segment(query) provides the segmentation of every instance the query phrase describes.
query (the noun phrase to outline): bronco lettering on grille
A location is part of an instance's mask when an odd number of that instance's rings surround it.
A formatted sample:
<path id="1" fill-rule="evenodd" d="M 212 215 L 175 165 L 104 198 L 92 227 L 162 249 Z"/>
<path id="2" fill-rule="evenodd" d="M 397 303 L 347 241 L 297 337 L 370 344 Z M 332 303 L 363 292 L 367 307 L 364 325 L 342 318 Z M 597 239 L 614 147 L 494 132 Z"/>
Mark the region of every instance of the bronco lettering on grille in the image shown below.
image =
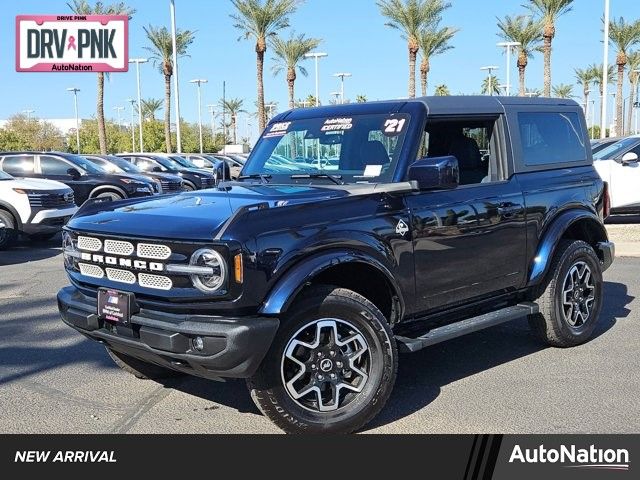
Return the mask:
<path id="1" fill-rule="evenodd" d="M 135 260 L 124 258 L 120 258 L 111 256 L 107 256 L 99 254 L 94 254 L 82 252 L 81 257 L 82 260 L 102 265 L 108 265 L 119 266 L 125 268 L 132 268 L 136 270 L 147 270 L 157 272 L 162 272 L 165 270 L 165 266 L 161 263 L 155 262 L 149 262 L 141 260 Z"/>

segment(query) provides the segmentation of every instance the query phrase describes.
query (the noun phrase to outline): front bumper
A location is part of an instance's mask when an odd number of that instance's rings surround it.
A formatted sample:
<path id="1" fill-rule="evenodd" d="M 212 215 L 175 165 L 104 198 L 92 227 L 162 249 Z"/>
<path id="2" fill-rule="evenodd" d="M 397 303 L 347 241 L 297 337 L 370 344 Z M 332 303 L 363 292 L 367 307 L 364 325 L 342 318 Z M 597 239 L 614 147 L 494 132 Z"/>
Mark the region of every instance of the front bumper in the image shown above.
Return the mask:
<path id="1" fill-rule="evenodd" d="M 115 326 L 98 318 L 96 299 L 82 294 L 76 288 L 69 286 L 60 290 L 57 297 L 59 311 L 64 322 L 89 338 L 96 340 L 112 349 L 151 363 L 182 372 L 206 378 L 215 379 L 223 377 L 246 378 L 253 375 L 269 349 L 279 326 L 279 320 L 275 318 L 261 317 L 226 318 L 211 316 L 184 314 L 180 315 L 144 310 L 132 316 L 130 327 Z M 194 349 L 192 342 L 197 335 L 204 340 L 204 348 L 201 352 Z"/>
<path id="2" fill-rule="evenodd" d="M 601 242 L 597 244 L 600 255 L 602 262 L 602 270 L 605 271 L 611 266 L 615 258 L 615 244 L 612 242 Z"/>

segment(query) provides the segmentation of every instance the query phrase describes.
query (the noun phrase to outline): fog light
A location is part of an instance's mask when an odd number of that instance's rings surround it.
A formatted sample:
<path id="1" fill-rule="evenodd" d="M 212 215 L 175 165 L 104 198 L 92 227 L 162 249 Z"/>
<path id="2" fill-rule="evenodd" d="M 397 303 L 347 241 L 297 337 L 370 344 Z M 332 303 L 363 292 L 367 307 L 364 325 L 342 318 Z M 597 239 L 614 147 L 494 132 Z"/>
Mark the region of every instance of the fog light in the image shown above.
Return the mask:
<path id="1" fill-rule="evenodd" d="M 204 348 L 204 342 L 203 338 L 198 336 L 199 337 L 195 337 L 192 342 L 193 344 L 193 348 L 198 351 L 202 351 Z"/>

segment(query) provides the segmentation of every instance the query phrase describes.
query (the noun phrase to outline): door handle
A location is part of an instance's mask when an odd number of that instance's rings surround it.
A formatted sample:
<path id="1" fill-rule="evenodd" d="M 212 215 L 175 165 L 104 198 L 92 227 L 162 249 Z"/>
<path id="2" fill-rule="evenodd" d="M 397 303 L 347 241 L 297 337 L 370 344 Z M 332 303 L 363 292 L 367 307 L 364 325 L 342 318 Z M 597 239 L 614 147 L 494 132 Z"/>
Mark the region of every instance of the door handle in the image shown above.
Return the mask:
<path id="1" fill-rule="evenodd" d="M 497 210 L 499 215 L 505 217 L 511 217 L 522 212 L 523 210 L 523 206 L 518 204 L 505 203 L 499 205 Z"/>

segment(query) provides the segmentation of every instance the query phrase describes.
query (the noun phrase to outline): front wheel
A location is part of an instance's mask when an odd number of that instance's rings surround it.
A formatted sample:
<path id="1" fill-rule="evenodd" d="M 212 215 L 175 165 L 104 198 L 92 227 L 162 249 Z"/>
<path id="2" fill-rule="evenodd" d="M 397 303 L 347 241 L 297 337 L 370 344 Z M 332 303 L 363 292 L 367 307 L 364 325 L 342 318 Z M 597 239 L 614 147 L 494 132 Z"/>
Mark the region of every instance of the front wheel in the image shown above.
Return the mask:
<path id="1" fill-rule="evenodd" d="M 540 313 L 529 317 L 529 322 L 534 332 L 548 344 L 557 347 L 569 347 L 581 344 L 589 340 L 593 333 L 602 307 L 603 281 L 600 261 L 592 247 L 587 242 L 567 240 L 559 244 L 551 265 L 546 284 L 539 298 Z"/>
<path id="2" fill-rule="evenodd" d="M 392 332 L 385 318 L 376 306 L 360 295 L 350 290 L 325 286 L 312 288 L 299 299 L 283 321 L 281 328 L 270 350 L 255 376 L 247 382 L 253 399 L 260 410 L 280 428 L 289 433 L 349 433 L 362 427 L 378 414 L 390 396 L 396 378 L 398 355 Z"/>
<path id="3" fill-rule="evenodd" d="M 108 198 L 112 200 L 112 201 L 116 201 L 123 200 L 125 197 L 118 193 L 114 192 L 103 192 L 94 196 L 93 198 Z"/>

